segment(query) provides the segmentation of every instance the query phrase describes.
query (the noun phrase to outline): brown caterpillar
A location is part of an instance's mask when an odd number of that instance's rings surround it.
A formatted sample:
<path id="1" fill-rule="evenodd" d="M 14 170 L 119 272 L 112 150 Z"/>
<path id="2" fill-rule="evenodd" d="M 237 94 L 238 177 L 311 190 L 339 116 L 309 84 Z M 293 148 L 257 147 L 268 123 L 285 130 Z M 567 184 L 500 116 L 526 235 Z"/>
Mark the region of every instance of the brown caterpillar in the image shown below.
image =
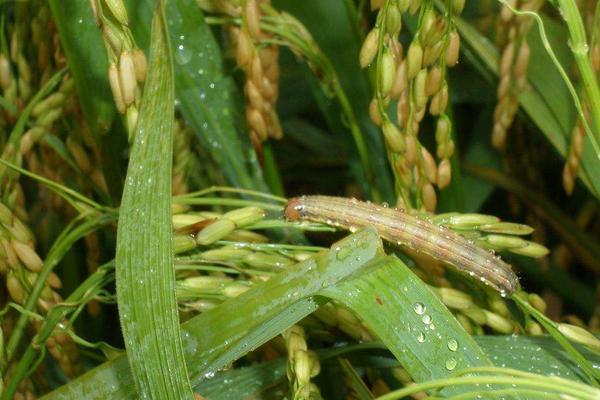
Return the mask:
<path id="1" fill-rule="evenodd" d="M 375 227 L 382 239 L 426 254 L 436 259 L 451 265 L 460 271 L 479 278 L 482 282 L 496 289 L 503 296 L 510 294 L 519 288 L 518 278 L 509 265 L 488 251 L 479 247 L 451 230 L 402 211 L 353 199 L 325 196 L 303 196 L 289 200 L 284 210 L 285 217 L 290 221 L 307 220 L 323 223 L 352 231 L 367 226 Z"/>

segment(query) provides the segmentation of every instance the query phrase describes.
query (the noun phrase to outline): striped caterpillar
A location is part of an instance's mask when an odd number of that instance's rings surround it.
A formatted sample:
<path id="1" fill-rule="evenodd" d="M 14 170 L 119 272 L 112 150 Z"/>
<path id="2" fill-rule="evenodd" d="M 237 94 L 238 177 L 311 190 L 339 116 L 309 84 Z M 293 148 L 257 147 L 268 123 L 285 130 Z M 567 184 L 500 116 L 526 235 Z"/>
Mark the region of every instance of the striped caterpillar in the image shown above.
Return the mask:
<path id="1" fill-rule="evenodd" d="M 416 251 L 424 253 L 436 259 L 451 265 L 460 271 L 479 278 L 482 282 L 494 288 L 503 296 L 513 293 L 519 286 L 518 278 L 509 265 L 488 251 L 477 246 L 453 231 L 397 209 L 390 208 L 353 199 L 325 196 L 304 196 L 290 199 L 284 210 L 285 217 L 290 221 L 301 220 L 308 220 L 351 230 L 368 226 L 374 227 L 382 238 L 394 244 L 405 246 Z"/>

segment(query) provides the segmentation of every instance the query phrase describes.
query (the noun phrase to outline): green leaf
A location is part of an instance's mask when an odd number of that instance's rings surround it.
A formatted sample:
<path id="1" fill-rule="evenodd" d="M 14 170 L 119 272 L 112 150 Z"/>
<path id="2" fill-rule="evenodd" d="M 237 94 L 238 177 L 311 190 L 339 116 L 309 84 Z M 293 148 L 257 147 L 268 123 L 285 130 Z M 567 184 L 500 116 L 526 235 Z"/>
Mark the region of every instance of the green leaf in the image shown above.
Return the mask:
<path id="1" fill-rule="evenodd" d="M 46 285 L 46 280 L 50 274 L 77 241 L 98 229 L 98 227 L 115 222 L 115 214 L 106 214 L 90 215 L 90 219 L 78 218 L 74 219 L 62 232 L 53 244 L 45 258 L 43 267 L 32 287 L 23 308 L 31 312 L 35 310 L 36 305 Z M 34 341 L 30 342 L 24 353 L 20 357 L 2 394 L 2 399 L 12 399 L 21 381 L 29 372 L 38 349 Z M 15 354 L 24 335 L 30 318 L 30 313 L 22 313 L 14 326 L 10 337 L 5 346 L 5 360 L 9 363 Z M 54 319 L 58 314 L 51 312 L 45 320 L 45 324 L 41 326 L 36 338 L 42 342 L 50 336 L 59 319 Z"/>
<path id="2" fill-rule="evenodd" d="M 116 110 L 107 77 L 108 65 L 105 49 L 100 30 L 96 24 L 89 1 L 73 0 L 50 0 L 49 2 L 61 42 L 61 47 L 65 54 L 69 67 L 69 73 L 73 76 L 79 103 L 91 132 L 100 148 L 101 156 L 103 161 L 101 167 L 104 173 L 111 195 L 116 199 L 120 197 L 122 175 L 119 169 L 121 149 L 127 145 L 124 134 L 118 135 L 119 130 L 113 130 L 108 134 L 115 121 Z M 121 122 L 116 121 L 116 126 Z"/>
<path id="3" fill-rule="evenodd" d="M 118 224 L 116 262 L 117 292 L 120 319 L 129 362 L 138 395 L 143 398 L 172 399 L 193 397 L 186 369 L 175 294 L 175 281 L 171 219 L 171 183 L 174 88 L 172 63 L 163 6 L 161 1 L 153 19 L 149 69 L 127 175 Z"/>
<path id="4" fill-rule="evenodd" d="M 516 180 L 496 170 L 482 167 L 465 164 L 464 167 L 469 174 L 492 183 L 515 195 L 522 200 L 526 202 L 539 218 L 554 230 L 565 243 L 575 250 L 574 254 L 584 265 L 593 271 L 600 271 L 600 247 L 596 241 L 582 230 L 562 209 L 544 196 Z"/>
<path id="5" fill-rule="evenodd" d="M 195 0 L 171 0 L 167 4 L 171 37 L 174 44 L 173 50 L 176 63 L 175 72 L 177 95 L 180 104 L 179 108 L 187 121 L 194 129 L 199 140 L 209 151 L 213 159 L 223 170 L 232 185 L 249 189 L 267 191 L 252 147 L 249 142 L 241 114 L 241 97 L 233 79 L 224 69 L 221 52 Z"/>
<path id="6" fill-rule="evenodd" d="M 416 382 L 421 382 L 450 376 L 456 370 L 471 367 L 493 365 L 472 338 L 461 326 L 433 292 L 398 258 L 390 256 L 379 262 L 378 268 L 371 272 L 366 271 L 358 277 L 327 289 L 324 293 L 349 307 L 373 330 Z"/>
<path id="7" fill-rule="evenodd" d="M 489 128 L 492 122 L 493 107 L 487 107 L 480 112 L 477 117 L 473 135 L 464 156 L 463 162 L 496 169 L 501 169 L 500 157 L 499 153 L 491 147 L 489 137 Z M 485 202 L 493 192 L 495 188 L 493 184 L 463 173 L 463 197 L 465 201 L 465 206 L 463 210 L 453 210 L 468 213 L 475 213 L 480 211 Z"/>
<path id="8" fill-rule="evenodd" d="M 66 69 L 64 68 L 54 74 L 35 95 L 28 103 L 26 107 L 19 113 L 19 116 L 15 125 L 11 130 L 7 145 L 18 149 L 18 144 L 24 133 L 34 108 L 37 104 L 54 90 L 66 73 Z"/>
<path id="9" fill-rule="evenodd" d="M 498 367 L 504 367 L 544 375 L 551 375 L 583 382 L 581 371 L 569 359 L 568 354 L 549 336 L 532 337 L 508 335 L 506 336 L 474 336 L 475 341 L 494 364 Z M 213 378 L 202 382 L 193 389 L 212 400 L 239 398 L 246 398 L 254 394 L 268 392 L 271 387 L 285 378 L 286 368 L 286 360 L 284 358 L 219 373 Z M 375 368 L 384 370 L 401 366 L 399 362 L 388 351 L 382 342 L 375 342 L 316 351 L 321 362 L 340 357 L 351 360 L 353 366 L 360 368 Z M 596 367 L 600 367 L 600 357 L 590 352 L 585 352 L 586 358 L 592 362 Z"/>
<path id="10" fill-rule="evenodd" d="M 366 74 L 360 68 L 358 61 L 362 39 L 356 28 L 360 24 L 345 1 L 307 0 L 303 1 L 287 0 L 274 1 L 276 7 L 288 11 L 301 21 L 311 33 L 323 52 L 329 59 L 335 70 L 357 120 L 362 134 L 367 145 L 367 151 L 372 170 L 361 172 L 378 192 L 382 201 L 393 202 L 395 195 L 381 132 L 372 122 L 368 114 L 369 103 L 372 96 L 370 84 Z M 351 133 L 345 127 L 346 123 L 340 118 L 330 117 L 339 113 L 318 87 L 314 84 L 313 93 L 332 132 L 350 137 Z M 356 158 L 355 164 L 359 163 L 357 154 L 349 154 Z M 355 169 L 361 166 L 356 165 Z"/>
<path id="11" fill-rule="evenodd" d="M 208 152 L 215 163 L 223 172 L 231 185 L 248 189 L 268 191 L 265 183 L 253 149 L 249 142 L 243 115 L 239 112 L 243 107 L 240 94 L 233 79 L 225 69 L 221 50 L 195 0 L 169 0 L 166 5 L 167 17 L 174 61 L 176 92 L 178 108 L 186 121 L 193 129 L 198 140 Z M 141 43 L 145 43 L 148 35 L 147 29 L 150 12 L 148 2 L 132 2 L 136 8 L 140 23 L 136 28 Z"/>
<path id="12" fill-rule="evenodd" d="M 571 361 L 571 357 L 554 339 L 548 336 L 536 337 L 516 336 L 511 335 L 507 336 L 480 336 L 475 338 L 496 366 L 516 369 L 543 375 L 552 375 L 579 381 L 588 382 L 578 366 Z M 582 348 L 578 347 L 587 360 L 591 362 L 597 370 L 600 366 L 600 357 Z"/>
<path id="13" fill-rule="evenodd" d="M 319 266 L 327 261 L 331 264 L 347 265 L 344 274 L 350 274 L 365 261 L 371 259 L 376 252 L 373 246 L 373 239 L 363 233 L 362 237 L 355 235 L 334 246 L 337 250 L 351 243 L 355 248 L 353 252 L 335 251 L 327 253 L 300 270 L 280 274 L 264 284 L 221 306 L 186 323 L 185 330 L 191 335 L 183 337 L 187 353 L 194 356 L 187 359 L 193 384 L 197 383 L 204 377 L 210 377 L 219 369 L 247 352 L 249 348 L 265 342 L 273 335 L 268 323 L 265 328 L 265 321 L 279 320 L 281 330 L 318 307 L 316 302 L 303 300 L 282 314 L 282 308 L 263 305 L 267 292 L 272 299 L 287 299 L 302 296 L 303 292 L 314 293 L 318 292 L 346 304 L 369 325 L 418 382 L 448 376 L 456 370 L 468 367 L 492 365 L 483 352 L 432 292 L 396 257 L 385 257 L 371 264 L 367 271 L 353 279 L 335 283 L 342 277 L 337 275 L 333 281 L 319 273 Z M 302 291 L 298 291 L 298 285 L 289 286 L 291 272 L 305 283 Z M 202 336 L 197 333 L 200 327 L 209 327 Z M 361 258 L 361 250 L 367 252 L 367 258 Z M 206 354 L 202 354 L 205 349 L 212 349 Z"/>
<path id="14" fill-rule="evenodd" d="M 495 366 L 519 370 L 542 375 L 551 375 L 582 382 L 587 381 L 578 365 L 572 362 L 568 353 L 550 336 L 491 335 L 474 336 L 473 339 Z M 373 342 L 330 349 L 318 350 L 317 353 L 322 361 L 337 357 L 344 357 L 351 361 L 355 367 L 395 368 L 401 365 L 392 355 L 387 353 L 387 347 L 382 342 Z M 600 368 L 600 356 L 586 350 L 581 346 L 576 346 L 595 369 Z"/>
<path id="15" fill-rule="evenodd" d="M 72 158 L 67 148 L 64 143 L 60 138 L 55 135 L 51 133 L 48 133 L 43 136 L 44 143 L 51 147 L 62 160 L 67 164 L 75 171 L 81 173 L 80 169 Z"/>
<path id="16" fill-rule="evenodd" d="M 182 325 L 183 348 L 192 385 L 197 385 L 251 350 L 268 341 L 318 308 L 325 300 L 312 297 L 325 287 L 336 284 L 354 273 L 383 253 L 381 242 L 373 229 L 364 229 L 332 245 L 333 250 L 321 252 L 315 257 L 298 264 L 239 296 L 224 303 L 212 310 L 193 318 Z M 76 398 L 101 399 L 134 398 L 135 394 L 131 371 L 125 358 L 121 357 L 102 365 L 44 397 L 50 399 Z M 145 318 L 150 317 L 146 311 Z"/>
<path id="17" fill-rule="evenodd" d="M 281 358 L 276 360 L 268 362 L 231 370 L 220 373 L 213 378 L 203 381 L 196 386 L 194 390 L 206 398 L 212 400 L 252 399 L 256 398 L 262 400 L 264 395 L 273 394 L 273 398 L 277 398 L 281 399 L 285 396 L 285 392 L 280 392 L 278 397 L 272 388 L 279 382 L 287 389 L 286 366 L 286 360 Z"/>
<path id="18" fill-rule="evenodd" d="M 564 300 L 565 306 L 572 307 L 579 315 L 590 316 L 594 314 L 596 296 L 595 288 L 590 282 L 570 273 L 557 264 L 555 260 L 550 260 L 544 268 L 540 268 L 540 264 L 534 259 L 527 257 L 510 254 L 503 254 L 503 258 L 511 264 L 517 266 L 529 283 L 529 287 L 541 287 L 547 290 L 552 290 Z"/>
<path id="19" fill-rule="evenodd" d="M 349 384 L 357 397 L 361 400 L 369 400 L 374 399 L 373 395 L 351 363 L 346 359 L 340 357 L 339 362 L 344 374 L 349 382 Z"/>
<path id="20" fill-rule="evenodd" d="M 519 100 L 521 108 L 563 158 L 566 156 L 572 128 L 574 124 L 574 107 L 566 86 L 541 45 L 536 28 L 530 35 L 530 46 L 532 50 L 532 65 L 528 73 L 530 88 L 521 94 Z M 463 45 L 462 49 L 469 61 L 490 81 L 495 81 L 497 77 L 498 53 L 492 44 L 472 26 L 460 18 L 455 18 L 457 28 L 463 40 Z M 586 135 L 581 163 L 583 168 L 579 172 L 583 182 L 594 195 L 598 197 L 600 192 L 600 161 L 594 153 L 592 144 Z M 566 33 L 560 31 L 560 27 L 550 24 L 549 37 L 552 46 L 559 49 L 558 55 L 566 59 L 568 52 L 564 51 Z M 562 82 L 559 84 L 548 85 L 548 82 Z M 563 60 L 563 66 L 569 64 Z M 549 20 L 544 19 L 546 26 Z"/>
<path id="21" fill-rule="evenodd" d="M 95 22 L 91 7 L 89 2 L 76 0 L 49 0 L 55 22 L 60 35 L 61 43 L 69 64 L 71 74 L 75 80 L 75 84 L 81 106 L 88 122 L 94 133 L 106 133 L 112 124 L 116 111 L 107 78 L 108 64 L 101 34 Z"/>
<path id="22" fill-rule="evenodd" d="M 395 359 L 386 359 L 385 349 L 389 348 L 412 375 L 424 380 L 449 375 L 460 368 L 493 364 L 540 373 L 551 373 L 578 380 L 578 370 L 550 338 L 496 337 L 472 338 L 464 332 L 448 311 L 420 280 L 395 257 L 381 257 L 381 245 L 371 229 L 353 235 L 333 245 L 333 249 L 297 265 L 266 282 L 208 312 L 194 318 L 182 325 L 186 356 L 194 388 L 205 396 L 212 392 L 218 398 L 240 398 L 268 390 L 282 378 L 285 368 L 283 361 L 218 374 L 212 379 L 216 371 L 273 337 L 315 310 L 323 302 L 309 296 L 319 293 L 338 298 L 351 306 L 386 343 L 371 343 L 319 351 L 319 357 L 324 360 L 342 356 L 358 367 L 371 366 L 388 368 L 400 365 Z M 122 357 L 100 366 L 48 395 L 46 399 L 83 398 L 132 398 L 135 392 L 126 360 Z M 457 359 L 452 372 L 446 363 L 451 356 Z M 584 352 L 596 364 L 599 358 Z M 366 355 L 354 355 L 357 350 L 365 350 Z M 421 332 L 425 333 L 422 344 L 418 336 Z M 385 352 L 378 354 L 376 348 Z"/>

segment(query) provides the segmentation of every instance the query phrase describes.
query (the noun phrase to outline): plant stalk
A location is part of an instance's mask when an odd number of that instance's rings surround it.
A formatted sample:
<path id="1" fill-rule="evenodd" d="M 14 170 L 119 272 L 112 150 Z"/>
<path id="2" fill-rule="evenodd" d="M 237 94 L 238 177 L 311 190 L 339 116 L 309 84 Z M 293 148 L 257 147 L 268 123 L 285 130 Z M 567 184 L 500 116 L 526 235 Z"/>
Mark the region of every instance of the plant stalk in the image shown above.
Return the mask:
<path id="1" fill-rule="evenodd" d="M 580 73 L 587 99 L 590 105 L 589 109 L 592 116 L 592 121 L 593 127 L 592 131 L 594 138 L 591 139 L 600 144 L 600 90 L 591 62 L 589 55 L 589 46 L 586 40 L 586 31 L 580 14 L 577 6 L 574 0 L 555 0 L 559 10 L 564 19 L 569 31 L 569 44 Z M 596 156 L 600 158 L 600 153 Z"/>

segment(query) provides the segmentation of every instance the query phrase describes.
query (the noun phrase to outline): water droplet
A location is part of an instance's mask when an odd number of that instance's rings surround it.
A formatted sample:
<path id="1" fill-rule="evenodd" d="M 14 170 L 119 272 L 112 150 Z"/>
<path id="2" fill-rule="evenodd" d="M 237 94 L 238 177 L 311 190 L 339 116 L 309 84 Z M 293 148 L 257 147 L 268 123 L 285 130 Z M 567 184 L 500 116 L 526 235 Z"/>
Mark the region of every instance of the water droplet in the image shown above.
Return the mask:
<path id="1" fill-rule="evenodd" d="M 187 47 L 182 44 L 180 44 L 176 47 L 175 56 L 175 61 L 180 65 L 184 65 L 186 64 L 191 60 L 192 56 L 192 51 Z"/>
<path id="2" fill-rule="evenodd" d="M 589 44 L 588 46 L 587 42 L 585 42 L 583 43 L 581 48 L 582 52 L 587 53 L 589 50 Z"/>
<path id="3" fill-rule="evenodd" d="M 337 260 L 343 260 L 347 258 L 351 252 L 351 249 L 347 247 L 342 247 L 344 248 L 337 248 L 336 256 Z"/>
<path id="4" fill-rule="evenodd" d="M 457 363 L 456 359 L 452 358 L 448 358 L 445 365 L 447 370 L 451 371 L 454 370 L 457 365 Z"/>
<path id="5" fill-rule="evenodd" d="M 424 304 L 419 302 L 417 302 L 413 304 L 413 308 L 416 314 L 421 315 L 425 313 L 426 308 Z"/>
<path id="6" fill-rule="evenodd" d="M 432 317 L 428 314 L 424 314 L 422 318 L 422 322 L 427 325 L 431 324 L 432 320 Z"/>
<path id="7" fill-rule="evenodd" d="M 209 373 L 205 373 L 204 376 L 206 379 L 210 379 L 214 377 L 215 375 L 215 373 L 213 372 L 207 372 Z"/>
<path id="8" fill-rule="evenodd" d="M 458 347 L 458 343 L 456 339 L 452 338 L 448 340 L 447 345 L 449 350 L 453 352 L 457 351 Z"/>
<path id="9" fill-rule="evenodd" d="M 419 343 L 423 343 L 425 340 L 425 334 L 422 332 L 420 332 L 417 336 L 417 340 Z"/>
<path id="10" fill-rule="evenodd" d="M 368 240 L 362 239 L 364 240 L 360 240 L 358 244 L 359 246 L 360 247 L 364 249 L 365 248 L 369 247 L 370 242 Z"/>

